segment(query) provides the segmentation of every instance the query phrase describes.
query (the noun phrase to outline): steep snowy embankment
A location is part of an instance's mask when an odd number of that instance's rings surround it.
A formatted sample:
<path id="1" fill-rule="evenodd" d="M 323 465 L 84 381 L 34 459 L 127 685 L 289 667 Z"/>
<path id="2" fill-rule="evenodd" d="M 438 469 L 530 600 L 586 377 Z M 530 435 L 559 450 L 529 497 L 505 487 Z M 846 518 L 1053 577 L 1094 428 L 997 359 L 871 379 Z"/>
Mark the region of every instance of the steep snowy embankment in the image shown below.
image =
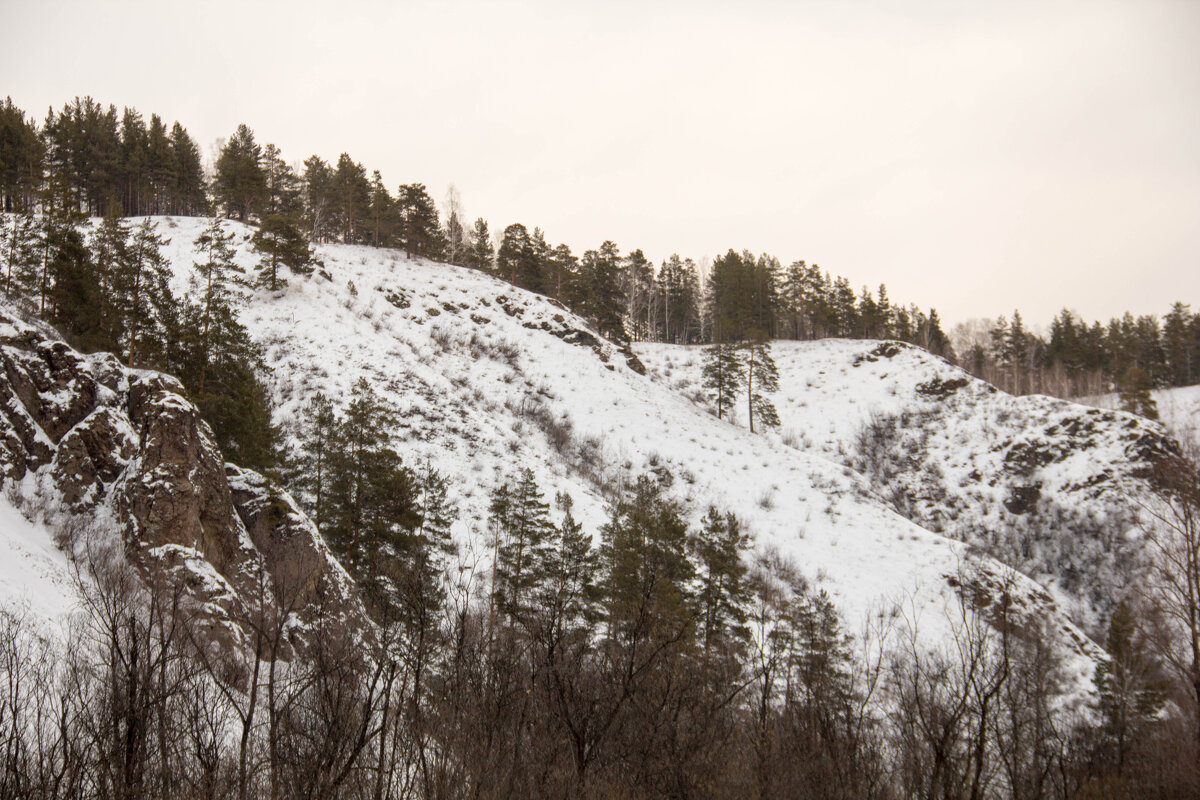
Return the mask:
<path id="1" fill-rule="evenodd" d="M 27 612 L 36 620 L 56 622 L 63 622 L 73 609 L 75 593 L 73 571 L 64 553 L 57 547 L 51 534 L 44 525 L 29 521 L 5 499 L 0 498 L 0 599 L 0 610 L 18 614 Z"/>
<path id="2" fill-rule="evenodd" d="M 625 357 L 557 304 L 471 270 L 410 260 L 400 252 L 349 246 L 318 247 L 323 269 L 309 279 L 294 278 L 281 293 L 253 292 L 242 318 L 265 349 L 282 423 L 292 427 L 317 391 L 345 404 L 357 379 L 364 377 L 401 412 L 393 443 L 409 464 L 429 463 L 451 479 L 462 516 L 455 535 L 469 555 L 486 569 L 486 517 L 489 491 L 523 467 L 533 468 L 544 492 L 569 491 L 585 524 L 594 532 L 605 517 L 609 501 L 625 481 L 650 472 L 698 518 L 711 503 L 740 515 L 756 535 L 758 548 L 777 550 L 834 597 L 855 633 L 869 613 L 898 602 L 920 614 L 920 636 L 940 642 L 958 605 L 953 578 L 965 570 L 994 583 L 1006 570 L 994 560 L 970 557 L 961 544 L 912 524 L 879 499 L 858 473 L 818 452 L 805 452 L 722 421 L 629 367 Z M 190 245 L 204 221 L 182 220 L 165 224 L 179 288 L 184 288 L 192 257 Z M 1014 578 L 1032 614 L 1058 620 L 1047 596 L 1021 577 Z M 247 268 L 256 261 L 242 229 L 238 256 Z M 1087 647 L 1073 631 L 1061 627 L 1076 653 Z"/>
<path id="3" fill-rule="evenodd" d="M 998 390 L 919 348 L 895 342 L 827 340 L 812 342 L 776 342 L 773 349 L 781 386 L 774 398 L 782 422 L 778 440 L 804 452 L 817 454 L 862 471 L 876 492 L 912 521 L 985 549 L 1055 588 L 1079 617 L 1092 621 L 1115 597 L 1111 587 L 1123 585 L 1134 573 L 1138 552 L 1138 501 L 1145 489 L 1140 479 L 1154 458 L 1174 448 L 1161 427 L 1133 415 L 1100 410 L 1042 396 L 1013 397 Z M 702 348 L 646 344 L 635 347 L 652 378 L 707 408 L 702 389 Z M 746 425 L 744 400 L 736 408 L 739 425 Z"/>

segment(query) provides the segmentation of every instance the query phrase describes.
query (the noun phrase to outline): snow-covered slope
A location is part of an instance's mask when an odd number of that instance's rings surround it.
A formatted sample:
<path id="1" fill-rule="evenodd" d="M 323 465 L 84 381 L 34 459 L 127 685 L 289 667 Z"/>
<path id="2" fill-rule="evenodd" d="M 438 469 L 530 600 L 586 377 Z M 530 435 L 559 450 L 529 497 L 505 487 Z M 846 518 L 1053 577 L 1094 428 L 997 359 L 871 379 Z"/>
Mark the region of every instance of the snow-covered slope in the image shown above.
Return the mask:
<path id="1" fill-rule="evenodd" d="M 1095 409 L 1042 396 L 1011 397 L 917 347 L 895 342 L 827 340 L 812 342 L 776 342 L 773 348 L 781 386 L 775 398 L 782 424 L 777 437 L 783 444 L 857 469 L 896 510 L 925 527 L 975 545 L 1056 588 L 1079 618 L 1090 621 L 1116 597 L 1112 589 L 1129 579 L 1137 552 L 1138 501 L 1144 489 L 1141 479 L 1154 458 L 1175 448 L 1161 427 L 1134 415 Z M 635 347 L 653 379 L 708 408 L 701 386 L 702 348 L 645 344 Z M 736 409 L 740 426 L 746 424 L 745 399 Z"/>
<path id="2" fill-rule="evenodd" d="M 0 610 L 16 614 L 24 614 L 43 622 L 63 622 L 71 611 L 75 594 L 73 572 L 65 555 L 57 546 L 52 535 L 45 525 L 31 522 L 6 499 L 0 497 Z"/>
<path id="3" fill-rule="evenodd" d="M 1192 448 L 1192 452 L 1200 452 L 1200 385 L 1157 390 L 1151 392 L 1163 424 L 1170 433 L 1182 443 Z M 1120 397 L 1116 394 L 1109 394 L 1096 397 L 1081 398 L 1079 402 L 1100 408 L 1112 410 L 1120 408 Z"/>
<path id="4" fill-rule="evenodd" d="M 820 450 L 805 451 L 715 418 L 686 397 L 638 373 L 624 355 L 557 304 L 472 270 L 408 259 L 400 252 L 352 246 L 319 246 L 323 269 L 277 293 L 253 292 L 241 317 L 264 348 L 282 423 L 292 425 L 318 390 L 344 403 L 362 376 L 401 411 L 393 443 L 409 464 L 428 462 L 451 479 L 462 516 L 455 534 L 468 555 L 486 561 L 486 518 L 489 491 L 523 467 L 531 467 L 545 492 L 569 491 L 578 515 L 593 532 L 604 519 L 611 499 L 633 478 L 650 472 L 697 518 L 712 504 L 740 515 L 756 535 L 758 548 L 775 550 L 833 596 L 855 633 L 869 614 L 898 603 L 920 614 L 920 636 L 940 642 L 958 606 L 957 584 L 998 584 L 1007 569 L 991 559 L 974 556 L 960 543 L 926 530 L 895 512 L 856 471 Z M 1045 593 L 1020 575 L 1012 577 L 1029 613 L 1055 621 L 1077 654 L 1081 673 L 1090 672 L 1083 639 L 1063 621 Z M 165 221 L 179 290 L 186 286 L 192 242 L 204 221 Z M 249 229 L 240 229 L 239 259 L 248 268 L 256 261 L 248 247 Z"/>

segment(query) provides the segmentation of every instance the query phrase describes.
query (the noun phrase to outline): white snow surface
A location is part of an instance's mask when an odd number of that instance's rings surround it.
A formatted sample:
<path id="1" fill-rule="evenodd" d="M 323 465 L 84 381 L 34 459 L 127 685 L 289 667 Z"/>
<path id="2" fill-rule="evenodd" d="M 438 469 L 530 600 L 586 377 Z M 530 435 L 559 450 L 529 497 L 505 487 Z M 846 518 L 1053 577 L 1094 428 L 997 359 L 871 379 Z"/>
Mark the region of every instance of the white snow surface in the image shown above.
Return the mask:
<path id="1" fill-rule="evenodd" d="M 6 499 L 0 497 L 0 608 L 13 613 L 22 613 L 39 622 L 63 623 L 75 607 L 76 594 L 72 569 L 66 555 L 58 548 L 50 531 L 42 524 L 29 521 Z"/>
<path id="2" fill-rule="evenodd" d="M 900 605 L 920 616 L 919 636 L 930 643 L 943 642 L 959 601 L 947 580 L 964 569 L 1006 573 L 998 562 L 968 555 L 964 545 L 909 522 L 874 494 L 864 478 L 837 459 L 838 447 L 891 392 L 885 381 L 849 380 L 836 413 L 795 417 L 786 425 L 820 445 L 807 450 L 788 445 L 779 435 L 752 435 L 742 426 L 721 421 L 677 391 L 629 368 L 623 355 L 607 342 L 572 344 L 588 326 L 551 300 L 468 269 L 410 259 L 401 251 L 324 244 L 315 250 L 324 267 L 310 278 L 294 276 L 282 292 L 249 291 L 241 317 L 266 354 L 279 421 L 291 432 L 305 405 L 318 391 L 345 405 L 360 376 L 401 411 L 392 444 L 410 466 L 428 463 L 449 477 L 461 515 L 454 534 L 466 553 L 486 568 L 488 495 L 502 481 L 529 466 L 547 495 L 564 490 L 575 499 L 575 514 L 593 534 L 606 519 L 615 487 L 644 474 L 655 474 L 696 522 L 710 504 L 739 515 L 755 535 L 757 548 L 776 550 L 833 597 L 853 635 L 871 615 Z M 191 245 L 208 220 L 160 217 L 178 292 L 185 292 L 195 257 Z M 238 262 L 250 270 L 258 258 L 249 247 L 250 228 L 227 221 L 238 234 Z M 1087 683 L 1093 654 L 1075 633 L 1079 681 Z M 863 343 L 830 342 L 831 358 Z M 1020 575 L 1014 579 L 1033 594 L 1039 588 Z"/>
<path id="3" fill-rule="evenodd" d="M 1200 453 L 1200 385 L 1157 390 L 1151 392 L 1160 416 L 1161 423 L 1186 447 L 1192 448 L 1192 453 Z M 1106 409 L 1120 409 L 1120 399 L 1118 394 L 1107 394 L 1100 396 L 1081 399 L 1080 402 Z"/>

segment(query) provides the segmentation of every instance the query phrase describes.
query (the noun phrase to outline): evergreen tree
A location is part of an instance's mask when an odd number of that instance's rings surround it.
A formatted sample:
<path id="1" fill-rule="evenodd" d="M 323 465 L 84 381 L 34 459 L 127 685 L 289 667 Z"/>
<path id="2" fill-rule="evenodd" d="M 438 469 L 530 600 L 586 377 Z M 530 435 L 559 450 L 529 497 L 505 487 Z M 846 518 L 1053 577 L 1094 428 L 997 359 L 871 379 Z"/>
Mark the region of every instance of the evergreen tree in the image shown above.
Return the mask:
<path id="1" fill-rule="evenodd" d="M 740 349 L 746 354 L 744 359 L 748 407 L 749 429 L 753 432 L 756 418 L 763 426 L 778 427 L 780 422 L 776 409 L 766 393 L 778 392 L 778 372 L 772 356 L 770 343 L 765 341 L 745 343 Z"/>
<path id="2" fill-rule="evenodd" d="M 1121 410 L 1140 415 L 1151 420 L 1159 420 L 1159 414 L 1156 403 L 1151 393 L 1152 386 L 1149 376 L 1141 368 L 1134 366 L 1126 370 L 1120 381 L 1119 392 Z"/>
<path id="3" fill-rule="evenodd" d="M 26 117 L 25 112 L 15 106 L 10 97 L 6 97 L 4 103 L 0 105 L 0 211 L 7 213 L 31 211 L 37 201 L 37 192 L 41 187 L 45 146 L 35 123 Z"/>
<path id="4" fill-rule="evenodd" d="M 515 620 L 528 620 L 535 609 L 537 591 L 547 576 L 547 567 L 554 530 L 548 514 L 549 509 L 538 489 L 532 470 L 525 468 L 514 488 L 504 486 L 493 494 L 490 510 L 490 518 L 494 534 L 497 538 L 493 591 L 497 609 Z"/>
<path id="5" fill-rule="evenodd" d="M 221 218 L 213 218 L 212 222 L 196 239 L 193 251 L 203 259 L 193 264 L 192 290 L 195 342 L 194 356 L 198 365 L 196 391 L 203 396 L 207 390 L 206 382 L 211 362 L 234 357 L 247 337 L 237 318 L 237 309 L 242 301 L 240 288 L 246 285 L 243 268 L 236 263 L 233 245 L 234 233 L 223 229 Z"/>
<path id="6" fill-rule="evenodd" d="M 376 247 L 391 246 L 394 241 L 397 224 L 397 215 L 396 204 L 384 185 L 381 173 L 377 170 L 372 173 L 369 213 L 371 229 L 371 244 Z"/>
<path id="7" fill-rule="evenodd" d="M 299 454 L 295 481 L 308 513 L 318 528 L 324 534 L 328 518 L 327 513 L 331 466 L 338 435 L 339 422 L 331 402 L 323 393 L 318 392 L 307 403 L 301 413 L 298 434 Z"/>
<path id="8" fill-rule="evenodd" d="M 697 570 L 698 588 L 696 594 L 701 641 L 706 652 L 738 645 L 746 640 L 750 634 L 747 628 L 749 594 L 745 579 L 746 569 L 744 558 L 750 541 L 738 519 L 731 513 L 722 514 L 714 507 L 710 507 L 703 521 L 700 531 L 691 538 L 690 547 Z"/>
<path id="9" fill-rule="evenodd" d="M 492 244 L 487 222 L 482 218 L 478 218 L 474 224 L 470 236 L 470 243 L 466 258 L 466 266 L 485 272 L 491 272 L 494 267 L 494 249 Z"/>
<path id="10" fill-rule="evenodd" d="M 540 276 L 533 261 L 531 241 L 527 229 L 521 223 L 513 223 L 504 229 L 499 248 L 496 252 L 496 270 L 500 277 L 514 285 L 534 291 L 538 291 L 540 287 Z"/>
<path id="11" fill-rule="evenodd" d="M 436 629 L 436 621 L 445 601 L 444 578 L 447 557 L 454 551 L 451 530 L 457 511 L 449 498 L 449 481 L 427 464 L 414 478 L 414 504 L 419 523 L 407 540 L 402 554 L 404 569 L 400 576 L 399 590 L 400 620 L 408 634 L 416 658 L 424 659 L 429 638 Z"/>
<path id="12" fill-rule="evenodd" d="M 627 343 L 629 338 L 624 326 L 625 300 L 620 281 L 620 256 L 618 246 L 611 241 L 605 241 L 598 250 L 590 250 L 585 252 L 580 262 L 578 278 L 570 293 L 572 308 L 596 327 L 601 335 L 618 344 Z"/>
<path id="13" fill-rule="evenodd" d="M 591 545 L 591 540 L 573 516 L 573 502 L 569 495 L 561 492 L 556 498 L 556 505 L 562 512 L 562 520 L 553 530 L 553 540 L 546 556 L 545 573 L 542 587 L 536 600 L 537 606 L 544 610 L 554 632 L 559 638 L 571 631 L 588 631 L 596 616 L 596 606 L 599 599 L 597 580 L 599 566 L 598 555 Z"/>
<path id="14" fill-rule="evenodd" d="M 11 213 L 0 225 L 3 230 L 4 295 L 10 299 L 23 298 L 32 302 L 36 300 L 40 273 L 39 266 L 42 249 L 41 235 L 43 230 L 35 216 L 30 212 Z"/>
<path id="15" fill-rule="evenodd" d="M 49 277 L 48 308 L 47 318 L 66 338 L 73 346 L 85 352 L 117 349 L 105 325 L 105 297 L 98 270 L 78 229 L 74 224 L 59 223 L 50 227 L 47 233 L 48 259 L 46 269 Z"/>
<path id="16" fill-rule="evenodd" d="M 325 161 L 314 155 L 304 162 L 303 185 L 302 191 L 304 212 L 304 221 L 309 238 L 314 242 L 326 242 L 333 238 L 337 229 L 333 191 L 333 172 Z"/>
<path id="17" fill-rule="evenodd" d="M 344 243 L 359 243 L 365 241 L 367 237 L 362 229 L 370 214 L 371 187 L 362 164 L 355 161 L 344 151 L 339 157 L 333 172 L 329 176 L 329 188 L 332 200 L 332 211 Z"/>
<path id="18" fill-rule="evenodd" d="M 1103 733 L 1118 776 L 1124 774 L 1131 751 L 1142 738 L 1146 729 L 1159 713 L 1167 699 L 1167 683 L 1161 668 L 1137 630 L 1136 619 L 1130 606 L 1122 600 L 1111 615 L 1105 646 L 1110 658 L 1097 666 L 1096 683 L 1099 690 L 1099 706 L 1103 721 Z"/>
<path id="19" fill-rule="evenodd" d="M 314 261 L 312 250 L 298 225 L 295 217 L 278 213 L 271 213 L 266 216 L 252 238 L 253 247 L 261 254 L 256 284 L 275 292 L 287 285 L 286 277 L 280 275 L 280 268 L 285 267 L 294 274 L 307 275 L 312 274 Z"/>
<path id="20" fill-rule="evenodd" d="M 208 209 L 204 172 L 199 147 L 183 126 L 177 122 L 171 127 L 170 144 L 175 171 L 170 203 L 168 209 L 173 214 L 196 216 L 205 213 Z"/>
<path id="21" fill-rule="evenodd" d="M 326 529 L 343 562 L 364 590 L 369 609 L 378 621 L 393 621 L 402 610 L 397 607 L 398 587 L 406 572 L 406 558 L 412 532 L 420 522 L 415 501 L 414 477 L 390 447 L 387 432 L 394 423 L 394 411 L 378 396 L 364 377 L 353 388 L 353 399 L 347 406 L 331 451 Z"/>
<path id="22" fill-rule="evenodd" d="M 401 244 L 410 257 L 437 260 L 443 258 L 446 244 L 441 230 L 437 211 L 434 202 L 427 192 L 423 184 L 415 183 L 401 186 L 398 193 L 397 205 L 399 217 Z"/>
<path id="23" fill-rule="evenodd" d="M 123 320 L 121 327 L 123 338 L 122 342 L 126 364 L 130 367 L 156 366 L 162 368 L 167 367 L 169 342 L 178 336 L 177 304 L 169 286 L 171 270 L 161 249 L 169 242 L 158 235 L 156 224 L 146 218 L 132 231 L 120 273 L 116 277 L 116 293 L 118 310 Z"/>
<path id="24" fill-rule="evenodd" d="M 741 387 L 742 381 L 746 376 L 746 368 L 735 345 L 728 343 L 717 343 L 705 348 L 705 358 L 702 371 L 704 387 L 709 390 L 710 397 L 716 404 L 718 417 L 723 419 L 728 412 L 732 417 L 733 401 Z"/>
<path id="25" fill-rule="evenodd" d="M 123 220 L 115 211 L 102 220 L 91 237 L 91 253 L 98 285 L 97 299 L 100 306 L 95 310 L 105 340 L 115 342 L 124 338 L 125 328 L 132 322 L 118 313 L 118 287 L 122 282 L 119 278 L 127 271 L 130 259 L 129 246 L 130 232 Z"/>
<path id="26" fill-rule="evenodd" d="M 245 223 L 251 216 L 257 215 L 267 198 L 268 187 L 262 163 L 262 150 L 255 141 L 253 131 L 244 124 L 240 124 L 221 151 L 216 163 L 216 176 L 213 188 L 217 198 L 227 215 Z"/>
<path id="27" fill-rule="evenodd" d="M 695 571 L 687 555 L 687 527 L 676 504 L 663 496 L 658 483 L 650 476 L 639 478 L 629 495 L 616 506 L 609 521 L 601 529 L 601 581 L 610 640 L 630 650 L 633 663 L 644 657 L 645 650 L 663 646 L 667 642 L 690 640 L 695 630 L 691 586 Z"/>

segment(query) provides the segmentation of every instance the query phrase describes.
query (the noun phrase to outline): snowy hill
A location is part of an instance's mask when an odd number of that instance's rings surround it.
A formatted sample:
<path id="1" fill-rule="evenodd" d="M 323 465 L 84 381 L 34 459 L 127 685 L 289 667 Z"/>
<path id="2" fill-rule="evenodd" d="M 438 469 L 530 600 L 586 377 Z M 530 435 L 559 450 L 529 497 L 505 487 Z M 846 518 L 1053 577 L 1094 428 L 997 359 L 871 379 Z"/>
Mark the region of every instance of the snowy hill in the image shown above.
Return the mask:
<path id="1" fill-rule="evenodd" d="M 771 435 L 787 446 L 857 469 L 898 512 L 926 528 L 972 544 L 1052 586 L 1077 617 L 1090 622 L 1116 598 L 1110 587 L 1123 585 L 1133 574 L 1137 557 L 1137 500 L 1145 489 L 1140 479 L 1154 458 L 1176 448 L 1160 426 L 1134 415 L 1096 409 L 1041 396 L 1015 397 L 1002 392 L 917 347 L 895 342 L 827 340 L 812 342 L 778 342 L 773 346 L 781 387 L 775 398 L 781 420 L 780 433 Z M 707 408 L 701 385 L 702 349 L 643 343 L 635 348 L 652 378 Z M 741 425 L 747 424 L 744 400 L 735 408 Z"/>
<path id="2" fill-rule="evenodd" d="M 1200 385 L 1157 390 L 1152 391 L 1151 395 L 1156 404 L 1162 424 L 1178 440 L 1186 446 L 1190 446 L 1196 452 L 1200 452 Z M 1112 410 L 1120 407 L 1120 397 L 1114 393 L 1097 397 L 1081 398 L 1079 402 L 1099 408 Z"/>
<path id="3" fill-rule="evenodd" d="M 401 411 L 393 443 L 408 464 L 428 463 L 449 477 L 461 515 L 455 534 L 469 564 L 486 568 L 489 490 L 528 465 L 547 494 L 564 490 L 576 499 L 576 514 L 593 533 L 605 519 L 610 502 L 635 477 L 650 473 L 697 518 L 712 504 L 741 516 L 756 536 L 756 546 L 791 561 L 815 586 L 829 591 L 855 634 L 870 614 L 900 605 L 928 642 L 941 641 L 959 608 L 959 591 L 969 591 L 978 605 L 1011 578 L 1016 605 L 1033 617 L 1049 619 L 1079 658 L 1079 674 L 1090 673 L 1094 648 L 1064 619 L 1043 589 L 991 559 L 974 555 L 963 544 L 926 529 L 899 514 L 834 448 L 796 448 L 778 438 L 752 435 L 742 427 L 719 420 L 681 394 L 641 374 L 637 364 L 556 303 L 472 270 L 407 259 L 402 252 L 330 244 L 316 248 L 324 267 L 310 279 L 295 279 L 281 292 L 253 291 L 241 318 L 264 347 L 281 422 L 287 429 L 318 390 L 343 403 L 362 376 Z M 192 259 L 191 245 L 204 220 L 164 220 L 178 290 L 185 289 Z M 257 258 L 248 248 L 249 228 L 239 234 L 239 260 L 249 269 Z M 856 427 L 848 417 L 837 433 L 845 440 Z"/>

